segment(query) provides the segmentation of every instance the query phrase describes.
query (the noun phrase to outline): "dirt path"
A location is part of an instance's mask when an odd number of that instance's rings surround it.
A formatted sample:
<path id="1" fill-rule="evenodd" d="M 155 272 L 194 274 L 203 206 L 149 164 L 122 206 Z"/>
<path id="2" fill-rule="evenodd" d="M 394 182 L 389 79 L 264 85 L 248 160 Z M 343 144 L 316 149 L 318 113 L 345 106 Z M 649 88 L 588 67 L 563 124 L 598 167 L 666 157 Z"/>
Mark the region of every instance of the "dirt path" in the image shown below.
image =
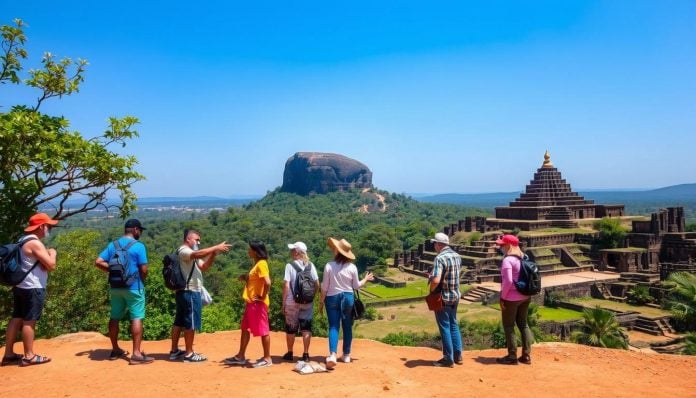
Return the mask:
<path id="1" fill-rule="evenodd" d="M 159 360 L 149 365 L 129 366 L 125 360 L 108 361 L 109 347 L 108 339 L 96 333 L 81 333 L 36 342 L 36 352 L 53 357 L 53 361 L 45 365 L 23 368 L 12 366 L 0 368 L 4 380 L 0 389 L 0 396 L 85 397 L 105 396 L 168 397 L 179 395 L 202 397 L 230 396 L 235 397 L 325 396 L 344 397 L 440 397 L 452 395 L 471 397 L 674 397 L 696 397 L 696 357 L 651 354 L 614 350 L 605 350 L 571 344 L 551 343 L 536 345 L 533 352 L 533 365 L 504 366 L 495 364 L 494 358 L 502 354 L 502 350 L 466 351 L 463 365 L 450 369 L 433 368 L 430 363 L 440 355 L 438 351 L 425 348 L 393 347 L 369 340 L 355 340 L 353 348 L 354 363 L 348 364 L 339 363 L 334 372 L 302 376 L 291 371 L 293 364 L 280 362 L 280 357 L 285 351 L 284 334 L 272 334 L 272 350 L 275 366 L 264 369 L 230 368 L 220 361 L 235 352 L 239 343 L 240 331 L 230 331 L 196 336 L 196 349 L 209 356 L 209 362 L 194 364 L 167 361 L 165 353 L 169 350 L 169 341 L 145 342 L 144 349 Z M 326 339 L 317 338 L 313 342 L 311 352 L 318 361 L 327 347 Z M 254 338 L 249 346 L 249 358 L 258 358 L 261 352 L 259 338 Z"/>

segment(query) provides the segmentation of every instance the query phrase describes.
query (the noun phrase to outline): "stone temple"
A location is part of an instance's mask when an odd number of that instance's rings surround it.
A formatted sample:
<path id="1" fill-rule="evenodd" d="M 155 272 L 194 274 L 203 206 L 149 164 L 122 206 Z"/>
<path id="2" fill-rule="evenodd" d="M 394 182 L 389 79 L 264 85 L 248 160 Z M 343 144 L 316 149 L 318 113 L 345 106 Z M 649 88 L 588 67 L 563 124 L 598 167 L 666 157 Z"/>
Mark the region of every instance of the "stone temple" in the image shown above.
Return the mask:
<path id="1" fill-rule="evenodd" d="M 522 248 L 529 257 L 536 262 L 542 273 L 542 294 L 533 297 L 538 302 L 542 302 L 547 294 L 559 289 L 570 296 L 588 296 L 625 302 L 628 290 L 637 285 L 646 286 L 657 301 L 666 293 L 661 283 L 671 272 L 682 271 L 696 273 L 696 233 L 686 232 L 683 207 L 660 209 L 649 217 L 625 215 L 624 204 L 597 204 L 575 193 L 552 162 L 547 151 L 542 164 L 522 194 L 507 206 L 495 208 L 495 218 L 467 217 L 444 227 L 442 231 L 453 241 L 452 247 L 462 258 L 462 283 L 482 284 L 499 282 L 499 265 L 501 258 L 495 252 L 495 238 L 504 233 L 517 233 Z M 430 241 L 426 240 L 414 250 L 395 254 L 394 265 L 414 274 L 425 275 L 430 269 L 436 253 Z M 603 217 L 619 218 L 629 230 L 619 247 L 610 249 L 602 248 L 599 233 L 593 228 L 595 223 Z M 544 286 L 545 277 L 565 274 L 585 275 L 588 281 L 570 286 Z M 495 298 L 495 293 L 476 286 L 462 301 L 480 301 Z M 651 330 L 656 333 L 667 327 L 663 321 L 654 320 L 658 326 L 653 325 Z M 632 323 L 634 319 L 629 317 L 629 324 L 624 326 L 640 328 Z M 602 274 L 602 281 L 591 276 Z"/>

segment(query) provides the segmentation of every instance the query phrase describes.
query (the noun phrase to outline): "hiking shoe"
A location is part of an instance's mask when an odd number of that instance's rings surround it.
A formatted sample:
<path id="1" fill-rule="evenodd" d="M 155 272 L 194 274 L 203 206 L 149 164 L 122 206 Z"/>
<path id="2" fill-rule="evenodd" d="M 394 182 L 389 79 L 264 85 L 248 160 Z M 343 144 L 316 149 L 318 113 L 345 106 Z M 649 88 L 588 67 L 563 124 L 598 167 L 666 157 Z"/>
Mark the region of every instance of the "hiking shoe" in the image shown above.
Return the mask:
<path id="1" fill-rule="evenodd" d="M 263 358 L 261 358 L 255 363 L 250 367 L 255 368 L 262 368 L 269 367 L 273 365 L 272 361 L 268 361 Z"/>
<path id="2" fill-rule="evenodd" d="M 153 362 L 155 358 L 147 356 L 143 353 L 142 352 L 140 356 L 132 355 L 131 355 L 129 363 L 131 365 L 148 364 Z"/>
<path id="3" fill-rule="evenodd" d="M 288 361 L 292 362 L 293 360 L 293 353 L 292 351 L 288 351 L 287 353 L 283 355 L 282 359 Z"/>
<path id="4" fill-rule="evenodd" d="M 169 359 L 172 360 L 176 360 L 180 359 L 185 355 L 185 351 L 180 349 L 177 349 L 177 350 L 169 352 Z"/>
<path id="5" fill-rule="evenodd" d="M 128 351 L 121 349 L 117 350 L 112 350 L 109 357 L 109 360 L 113 360 L 111 361 L 121 358 L 126 358 L 129 353 Z"/>
<path id="6" fill-rule="evenodd" d="M 202 362 L 207 360 L 207 357 L 204 356 L 200 354 L 193 352 L 192 353 L 192 354 L 183 357 L 183 361 L 186 362 L 192 363 L 197 362 Z"/>
<path id="7" fill-rule="evenodd" d="M 531 365 L 531 358 L 528 354 L 524 354 L 518 358 L 518 360 L 519 362 L 524 364 Z"/>
<path id="8" fill-rule="evenodd" d="M 246 360 L 245 358 L 238 358 L 235 356 L 224 359 L 223 361 L 225 364 L 233 366 L 241 366 L 245 365 L 247 361 Z"/>
<path id="9" fill-rule="evenodd" d="M 311 361 L 310 360 L 310 357 L 308 353 L 303 353 L 302 357 L 302 361 L 307 362 Z"/>
<path id="10" fill-rule="evenodd" d="M 332 354 L 326 358 L 326 368 L 329 369 L 333 369 L 336 365 L 336 359 L 335 355 Z"/>
<path id="11" fill-rule="evenodd" d="M 454 363 L 444 358 L 440 358 L 442 359 L 433 362 L 433 366 L 438 367 L 445 367 L 452 368 Z"/>
<path id="12" fill-rule="evenodd" d="M 496 362 L 499 364 L 510 365 L 517 365 L 518 361 L 516 357 L 505 356 L 500 358 L 496 358 Z"/>
<path id="13" fill-rule="evenodd" d="M 350 363 L 351 362 L 351 358 L 349 354 L 344 354 L 342 358 L 342 362 L 346 363 Z"/>
<path id="14" fill-rule="evenodd" d="M 454 361 L 455 364 L 459 365 L 463 365 L 463 357 L 461 356 L 455 356 Z"/>

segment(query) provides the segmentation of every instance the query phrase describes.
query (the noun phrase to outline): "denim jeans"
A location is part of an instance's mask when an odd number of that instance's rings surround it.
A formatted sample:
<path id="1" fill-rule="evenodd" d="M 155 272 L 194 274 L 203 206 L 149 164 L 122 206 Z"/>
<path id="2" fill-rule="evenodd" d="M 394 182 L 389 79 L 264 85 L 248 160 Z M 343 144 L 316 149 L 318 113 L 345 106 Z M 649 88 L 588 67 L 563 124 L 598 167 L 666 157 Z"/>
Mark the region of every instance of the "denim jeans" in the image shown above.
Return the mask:
<path id="1" fill-rule="evenodd" d="M 329 349 L 330 353 L 336 353 L 338 344 L 339 332 L 339 326 L 343 327 L 343 354 L 350 354 L 352 339 L 352 326 L 353 322 L 352 315 L 352 308 L 354 304 L 354 296 L 352 292 L 343 292 L 333 296 L 327 296 L 325 299 L 325 304 L 329 326 Z"/>
<path id="2" fill-rule="evenodd" d="M 516 338 L 514 328 L 516 324 L 520 331 L 522 344 L 522 355 L 529 355 L 531 351 L 531 342 L 533 338 L 531 331 L 528 326 L 527 321 L 527 314 L 531 299 L 520 301 L 509 301 L 500 299 L 502 310 L 502 319 L 506 340 L 506 344 L 509 357 L 517 357 L 517 351 Z"/>
<path id="3" fill-rule="evenodd" d="M 457 304 L 452 305 L 445 305 L 443 309 L 435 312 L 435 316 L 442 340 L 443 352 L 443 358 L 449 362 L 453 362 L 455 358 L 460 358 L 462 354 L 462 344 L 461 331 L 460 331 L 456 316 L 457 312 Z"/>

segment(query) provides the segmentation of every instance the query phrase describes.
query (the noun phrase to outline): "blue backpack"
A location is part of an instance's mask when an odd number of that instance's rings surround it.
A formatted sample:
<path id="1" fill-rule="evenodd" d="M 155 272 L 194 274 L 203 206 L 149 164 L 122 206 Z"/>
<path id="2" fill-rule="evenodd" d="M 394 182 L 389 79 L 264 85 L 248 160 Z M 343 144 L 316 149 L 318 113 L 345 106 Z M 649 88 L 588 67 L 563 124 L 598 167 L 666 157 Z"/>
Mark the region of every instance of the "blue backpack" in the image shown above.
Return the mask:
<path id="1" fill-rule="evenodd" d="M 21 283 L 33 270 L 39 264 L 38 260 L 27 272 L 22 271 L 21 266 L 21 248 L 26 242 L 37 239 L 36 237 L 31 237 L 19 243 L 13 243 L 0 246 L 0 284 L 7 286 L 15 286 Z"/>
<path id="2" fill-rule="evenodd" d="M 114 253 L 108 262 L 108 280 L 111 288 L 126 288 L 131 286 L 136 281 L 138 276 L 137 271 L 134 273 L 130 273 L 130 257 L 127 251 L 138 241 L 134 240 L 130 241 L 125 247 L 121 247 L 117 238 L 113 243 L 115 249 Z"/>

